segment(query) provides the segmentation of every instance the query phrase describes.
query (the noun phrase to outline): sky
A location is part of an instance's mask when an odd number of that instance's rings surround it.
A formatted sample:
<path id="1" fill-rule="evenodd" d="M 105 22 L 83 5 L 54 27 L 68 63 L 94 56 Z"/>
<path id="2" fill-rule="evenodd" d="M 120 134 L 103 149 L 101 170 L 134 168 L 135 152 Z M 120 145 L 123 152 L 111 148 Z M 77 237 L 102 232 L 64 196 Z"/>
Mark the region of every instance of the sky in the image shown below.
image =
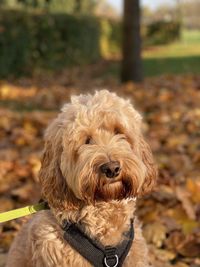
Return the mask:
<path id="1" fill-rule="evenodd" d="M 162 4 L 172 4 L 176 1 L 174 0 L 141 0 L 142 5 L 148 6 L 152 9 L 154 9 L 158 6 Z M 122 1 L 124 0 L 107 0 L 107 2 L 108 2 L 114 6 L 121 14 L 122 11 Z"/>

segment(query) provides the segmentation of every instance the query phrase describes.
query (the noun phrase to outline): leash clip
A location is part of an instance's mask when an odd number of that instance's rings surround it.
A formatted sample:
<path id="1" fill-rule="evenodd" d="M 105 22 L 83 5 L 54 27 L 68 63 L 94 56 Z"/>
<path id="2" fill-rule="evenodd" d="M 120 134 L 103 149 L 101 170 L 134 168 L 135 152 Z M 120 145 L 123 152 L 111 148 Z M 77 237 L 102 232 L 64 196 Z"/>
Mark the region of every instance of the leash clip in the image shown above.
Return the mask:
<path id="1" fill-rule="evenodd" d="M 108 265 L 107 260 L 107 259 L 105 256 L 104 261 L 106 267 L 117 267 L 119 262 L 119 260 L 118 255 L 115 254 L 114 256 L 116 260 L 116 261 L 115 265 L 112 266 Z"/>
<path id="2" fill-rule="evenodd" d="M 105 253 L 104 262 L 106 267 L 117 267 L 119 262 L 119 259 L 117 254 L 116 253 L 116 249 L 115 247 L 107 246 L 105 248 Z M 111 263 L 108 262 L 112 261 L 111 262 Z"/>

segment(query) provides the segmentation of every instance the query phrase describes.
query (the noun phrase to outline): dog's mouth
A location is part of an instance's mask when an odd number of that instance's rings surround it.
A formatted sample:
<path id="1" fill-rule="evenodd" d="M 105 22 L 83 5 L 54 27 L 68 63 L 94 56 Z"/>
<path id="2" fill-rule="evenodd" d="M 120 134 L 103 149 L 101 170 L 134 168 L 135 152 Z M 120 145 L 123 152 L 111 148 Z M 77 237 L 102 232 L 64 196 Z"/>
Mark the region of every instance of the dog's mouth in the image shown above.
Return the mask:
<path id="1" fill-rule="evenodd" d="M 106 200 L 104 201 L 115 199 L 113 200 L 117 199 L 120 200 L 124 198 L 132 196 L 131 195 L 132 189 L 132 185 L 130 181 L 130 179 L 126 178 L 122 179 L 117 178 L 119 179 L 106 179 L 102 181 L 101 180 L 99 184 L 97 187 L 95 194 L 95 199 L 98 200 Z"/>
<path id="2" fill-rule="evenodd" d="M 107 188 L 108 190 L 112 190 L 121 188 L 123 185 L 122 181 L 121 180 L 117 180 L 113 181 L 114 180 L 110 181 L 104 184 L 103 187 L 103 188 Z"/>

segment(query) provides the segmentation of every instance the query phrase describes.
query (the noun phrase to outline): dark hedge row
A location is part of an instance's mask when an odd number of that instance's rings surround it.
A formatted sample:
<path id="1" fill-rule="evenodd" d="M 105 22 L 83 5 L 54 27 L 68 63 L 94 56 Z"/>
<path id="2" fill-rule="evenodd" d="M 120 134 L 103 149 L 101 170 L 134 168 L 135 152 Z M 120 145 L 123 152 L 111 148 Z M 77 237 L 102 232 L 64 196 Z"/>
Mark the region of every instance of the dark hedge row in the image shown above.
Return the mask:
<path id="1" fill-rule="evenodd" d="M 145 39 L 146 45 L 155 45 L 164 44 L 172 42 L 176 40 L 180 37 L 181 24 L 177 21 L 168 21 L 170 22 L 164 21 L 156 21 L 158 22 L 154 22 L 148 25 L 146 29 Z"/>
<path id="2" fill-rule="evenodd" d="M 43 14 L 29 13 L 21 11 L 4 11 L 0 13 L 0 75 L 4 77 L 8 75 L 29 74 L 35 68 L 45 68 L 56 69 L 68 65 L 90 63 L 100 58 L 100 39 L 101 26 L 99 21 L 93 17 L 81 17 L 64 14 Z"/>

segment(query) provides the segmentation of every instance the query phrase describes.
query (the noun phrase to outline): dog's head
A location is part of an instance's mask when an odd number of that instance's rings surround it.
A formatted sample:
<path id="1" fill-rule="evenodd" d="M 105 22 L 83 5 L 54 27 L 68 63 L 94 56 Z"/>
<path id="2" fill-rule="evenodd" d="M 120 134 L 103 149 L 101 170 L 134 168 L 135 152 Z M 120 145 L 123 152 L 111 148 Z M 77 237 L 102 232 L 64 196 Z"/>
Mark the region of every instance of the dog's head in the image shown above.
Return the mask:
<path id="1" fill-rule="evenodd" d="M 120 199 L 142 195 L 150 191 L 155 181 L 157 172 L 153 160 L 151 150 L 143 138 L 141 132 L 141 116 L 133 107 L 129 102 L 117 96 L 117 95 L 104 90 L 96 92 L 94 96 L 89 95 L 85 96 L 72 97 L 71 103 L 64 106 L 60 115 L 51 123 L 46 132 L 46 138 L 45 149 L 39 174 L 43 194 L 51 206 L 60 208 L 73 207 L 98 201 L 108 201 L 112 199 Z"/>

